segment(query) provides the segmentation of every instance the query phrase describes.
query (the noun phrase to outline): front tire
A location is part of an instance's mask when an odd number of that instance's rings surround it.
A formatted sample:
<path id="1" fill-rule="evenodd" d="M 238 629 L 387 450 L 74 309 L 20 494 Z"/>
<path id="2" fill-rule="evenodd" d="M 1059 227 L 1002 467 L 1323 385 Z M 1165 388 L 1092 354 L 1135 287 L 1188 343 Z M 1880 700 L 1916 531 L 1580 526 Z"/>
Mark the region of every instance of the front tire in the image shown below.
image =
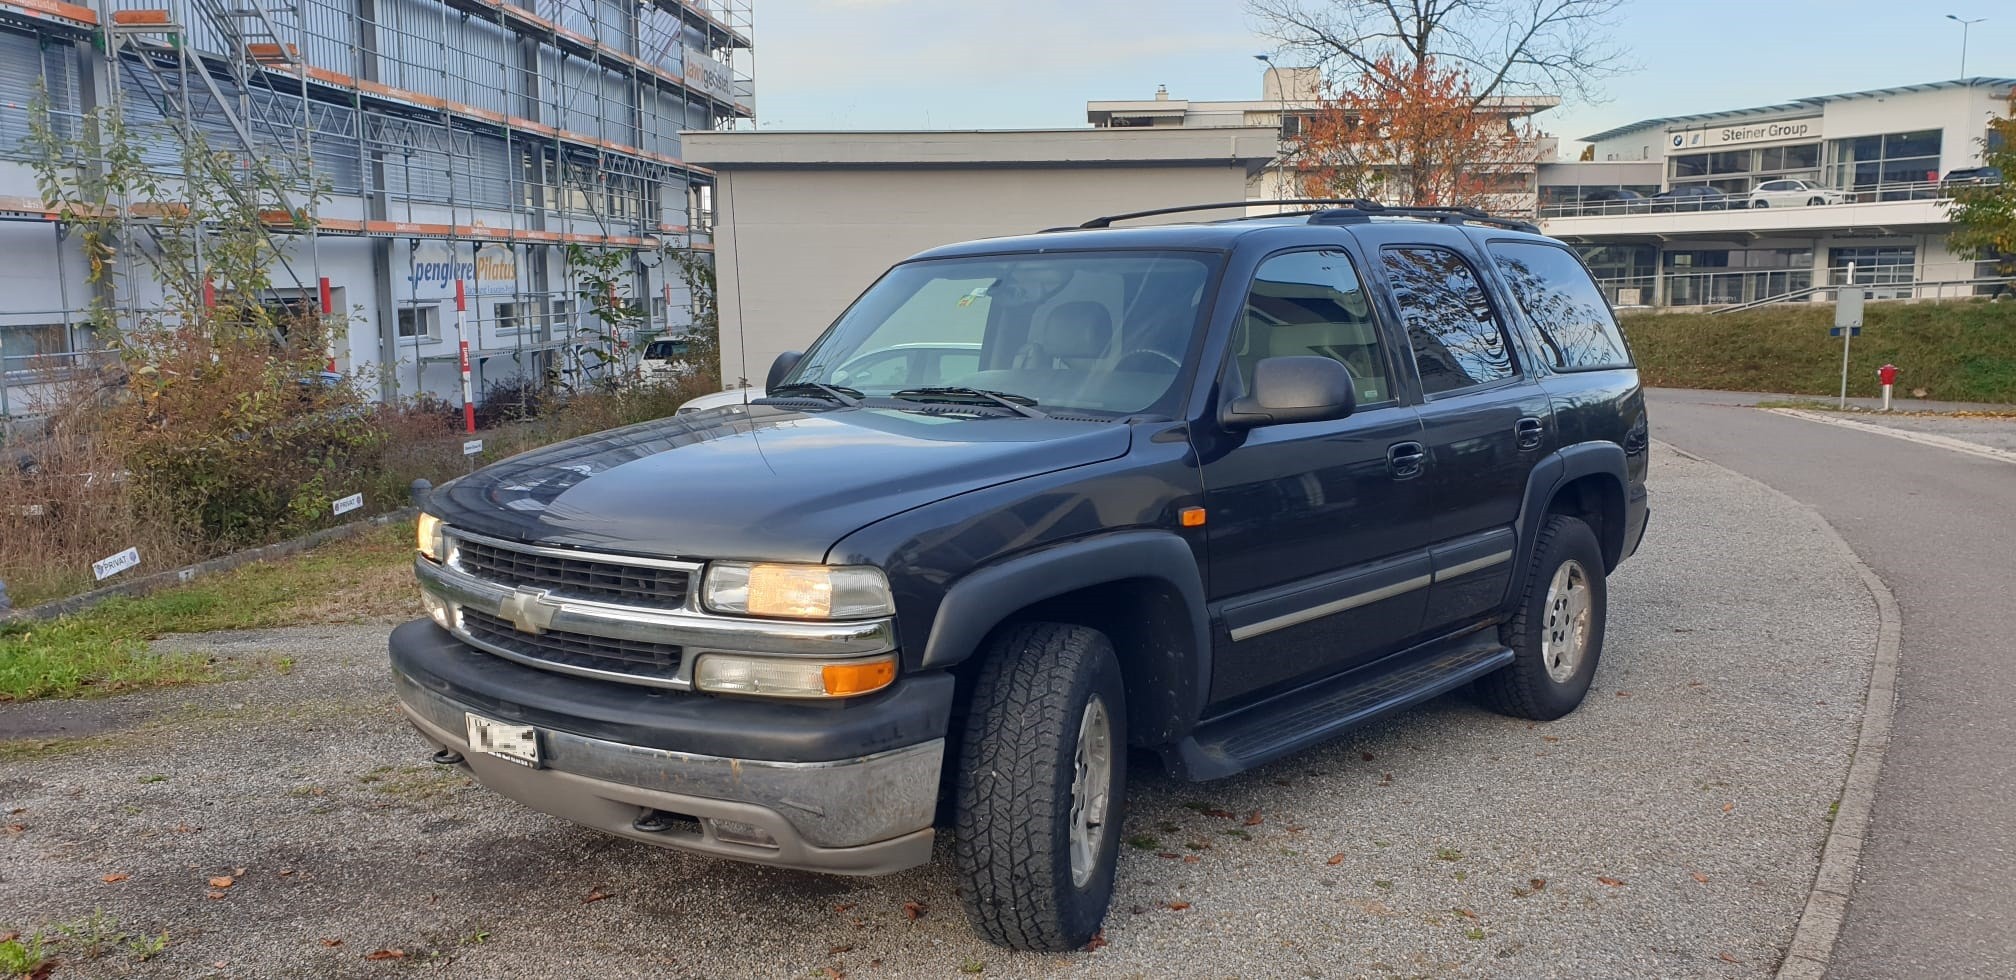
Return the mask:
<path id="1" fill-rule="evenodd" d="M 957 781 L 955 829 L 963 904 L 974 929 L 995 943 L 1018 950 L 1065 951 L 1081 948 L 1097 933 L 1111 900 L 1124 806 L 1126 755 L 1126 702 L 1119 665 L 1108 639 L 1096 630 L 1064 624 L 1034 623 L 1009 627 L 990 644 L 971 701 Z"/>
<path id="2" fill-rule="evenodd" d="M 1765 209 L 1769 207 L 1769 201 L 1762 199 L 1758 199 L 1753 202 L 1751 206 L 1752 208 L 1761 209 Z"/>
<path id="3" fill-rule="evenodd" d="M 1602 553 L 1595 534 L 1583 520 L 1558 513 L 1547 518 L 1538 535 L 1517 611 L 1500 633 L 1515 655 L 1514 662 L 1477 682 L 1476 691 L 1486 706 L 1500 713 L 1533 720 L 1555 720 L 1580 706 L 1590 688 L 1600 655 L 1607 616 L 1607 591 Z"/>

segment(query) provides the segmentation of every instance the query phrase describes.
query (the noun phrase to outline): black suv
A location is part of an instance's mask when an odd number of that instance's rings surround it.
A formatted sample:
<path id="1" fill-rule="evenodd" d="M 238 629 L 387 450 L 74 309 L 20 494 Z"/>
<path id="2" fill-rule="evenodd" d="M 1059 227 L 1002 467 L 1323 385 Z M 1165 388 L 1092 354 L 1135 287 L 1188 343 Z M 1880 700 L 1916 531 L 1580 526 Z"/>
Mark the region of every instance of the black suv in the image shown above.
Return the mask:
<path id="1" fill-rule="evenodd" d="M 1131 749 L 1152 752 L 1176 778 L 1214 780 L 1298 751 L 1379 715 L 1467 685 L 1495 710 L 1543 721 L 1572 712 L 1588 690 L 1603 642 L 1606 574 L 1635 549 L 1646 522 L 1647 423 L 1639 379 L 1610 310 L 1575 252 L 1525 226 L 1470 211 L 1348 204 L 1253 219 L 1121 229 L 1100 218 L 1081 228 L 936 248 L 891 268 L 803 353 L 779 357 L 763 399 L 585 437 L 506 460 L 424 494 L 416 566 L 430 616 L 393 631 L 390 662 L 405 711 L 437 754 L 507 797 L 612 835 L 719 857 L 832 873 L 883 874 L 928 861 L 936 825 L 952 826 L 969 918 L 991 940 L 1023 949 L 1069 950 L 1095 935 L 1113 887 Z M 973 356 L 913 361 L 915 373 L 852 377 L 845 366 L 898 345 L 944 346 Z"/>

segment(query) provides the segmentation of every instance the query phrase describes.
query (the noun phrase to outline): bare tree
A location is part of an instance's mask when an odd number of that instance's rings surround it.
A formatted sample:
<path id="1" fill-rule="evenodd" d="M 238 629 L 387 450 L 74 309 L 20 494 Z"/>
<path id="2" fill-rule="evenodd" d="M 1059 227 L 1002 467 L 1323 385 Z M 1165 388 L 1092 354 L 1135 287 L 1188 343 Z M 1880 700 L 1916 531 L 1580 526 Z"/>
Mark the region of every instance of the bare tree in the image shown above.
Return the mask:
<path id="1" fill-rule="evenodd" d="M 1333 79 L 1372 74 L 1383 58 L 1403 64 L 1431 64 L 1469 77 L 1469 95 L 1477 102 L 1512 94 L 1571 94 L 1584 99 L 1597 98 L 1600 80 L 1631 67 L 1609 36 L 1624 0 L 1247 0 L 1264 33 Z"/>

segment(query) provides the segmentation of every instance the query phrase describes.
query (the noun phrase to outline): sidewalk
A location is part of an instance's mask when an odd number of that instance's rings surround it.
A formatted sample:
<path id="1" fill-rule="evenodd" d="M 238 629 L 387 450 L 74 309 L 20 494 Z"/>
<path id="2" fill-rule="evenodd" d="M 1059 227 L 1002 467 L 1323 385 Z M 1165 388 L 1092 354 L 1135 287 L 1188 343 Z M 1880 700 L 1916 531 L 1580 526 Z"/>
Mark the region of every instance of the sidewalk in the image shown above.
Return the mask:
<path id="1" fill-rule="evenodd" d="M 1648 392 L 1656 392 L 1666 398 L 1697 404 L 1748 406 L 1770 401 L 1792 401 L 1837 404 L 1839 400 L 1836 395 L 1805 395 L 1670 388 L 1647 388 Z M 2016 413 L 2016 404 L 1957 402 L 1913 399 L 1893 394 L 1892 407 L 1893 412 L 1921 412 L 1940 413 L 1973 412 Z M 1881 397 L 1862 397 L 1851 394 L 1847 401 L 1849 407 L 1870 410 L 1881 410 Z M 1851 386 L 1851 392 L 1859 389 Z"/>

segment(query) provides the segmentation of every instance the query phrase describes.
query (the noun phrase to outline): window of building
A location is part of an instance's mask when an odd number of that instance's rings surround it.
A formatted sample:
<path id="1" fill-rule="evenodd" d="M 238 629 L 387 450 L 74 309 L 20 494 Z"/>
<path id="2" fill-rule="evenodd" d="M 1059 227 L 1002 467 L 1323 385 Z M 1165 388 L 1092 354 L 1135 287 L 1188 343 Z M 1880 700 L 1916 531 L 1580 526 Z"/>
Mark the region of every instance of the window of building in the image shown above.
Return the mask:
<path id="1" fill-rule="evenodd" d="M 402 340 L 418 342 L 434 341 L 439 339 L 439 307 L 435 305 L 401 307 L 397 312 L 397 337 Z"/>
<path id="2" fill-rule="evenodd" d="M 1757 182 L 1778 178 L 1819 179 L 1821 143 L 1810 143 L 1687 154 L 1669 158 L 1669 173 L 1672 185 L 1706 184 L 1730 194 L 1746 194 Z"/>
<path id="3" fill-rule="evenodd" d="M 1503 328 L 1473 268 L 1456 253 L 1440 248 L 1389 248 L 1382 251 L 1383 265 L 1400 309 L 1425 394 L 1432 395 L 1509 378 L 1516 372 Z"/>
<path id="4" fill-rule="evenodd" d="M 1567 370 L 1627 367 L 1632 363 L 1618 327 L 1597 285 L 1573 254 L 1557 246 L 1514 242 L 1496 242 L 1490 246 L 1491 255 L 1535 329 L 1547 357 L 1556 368 Z"/>
<path id="5" fill-rule="evenodd" d="M 1667 252 L 1664 256 L 1666 303 L 1677 306 L 1737 304 L 1807 289 L 1813 284 L 1813 250 L 1805 248 L 1757 248 L 1745 249 L 1710 249 Z"/>
<path id="6" fill-rule="evenodd" d="M 1829 283 L 1833 285 L 1850 284 L 1849 265 L 1854 265 L 1852 284 L 1867 285 L 1911 284 L 1915 278 L 1915 246 L 1907 245 L 1890 246 L 1868 246 L 1830 249 L 1828 255 Z"/>
<path id="7" fill-rule="evenodd" d="M 1925 130 L 1913 132 L 1866 136 L 1828 141 L 1827 183 L 1833 186 L 1860 191 L 1879 191 L 1878 200 L 1908 199 L 1914 192 L 1913 188 L 1883 186 L 1916 184 L 1938 179 L 1943 130 Z"/>
<path id="8" fill-rule="evenodd" d="M 1261 359 L 1285 356 L 1323 356 L 1342 362 L 1350 372 L 1359 405 L 1377 404 L 1392 398 L 1387 357 L 1381 344 L 1370 301 L 1348 256 L 1339 250 L 1291 252 L 1267 259 L 1255 274 L 1234 346 L 1243 390 L 1250 391 L 1254 368 Z"/>
<path id="9" fill-rule="evenodd" d="M 0 325 L 0 373 L 27 370 L 51 366 L 36 363 L 36 359 L 49 355 L 68 353 L 69 348 L 66 339 L 64 326 L 60 324 L 32 324 L 28 325 Z"/>
<path id="10" fill-rule="evenodd" d="M 576 326 L 575 319 L 576 303 L 572 300 L 553 299 L 549 301 L 550 318 L 549 323 L 552 337 L 562 337 L 570 335 Z"/>
<path id="11" fill-rule="evenodd" d="M 513 302 L 500 302 L 493 305 L 492 316 L 498 333 L 502 334 L 517 333 L 524 329 L 523 314 L 520 304 Z"/>

